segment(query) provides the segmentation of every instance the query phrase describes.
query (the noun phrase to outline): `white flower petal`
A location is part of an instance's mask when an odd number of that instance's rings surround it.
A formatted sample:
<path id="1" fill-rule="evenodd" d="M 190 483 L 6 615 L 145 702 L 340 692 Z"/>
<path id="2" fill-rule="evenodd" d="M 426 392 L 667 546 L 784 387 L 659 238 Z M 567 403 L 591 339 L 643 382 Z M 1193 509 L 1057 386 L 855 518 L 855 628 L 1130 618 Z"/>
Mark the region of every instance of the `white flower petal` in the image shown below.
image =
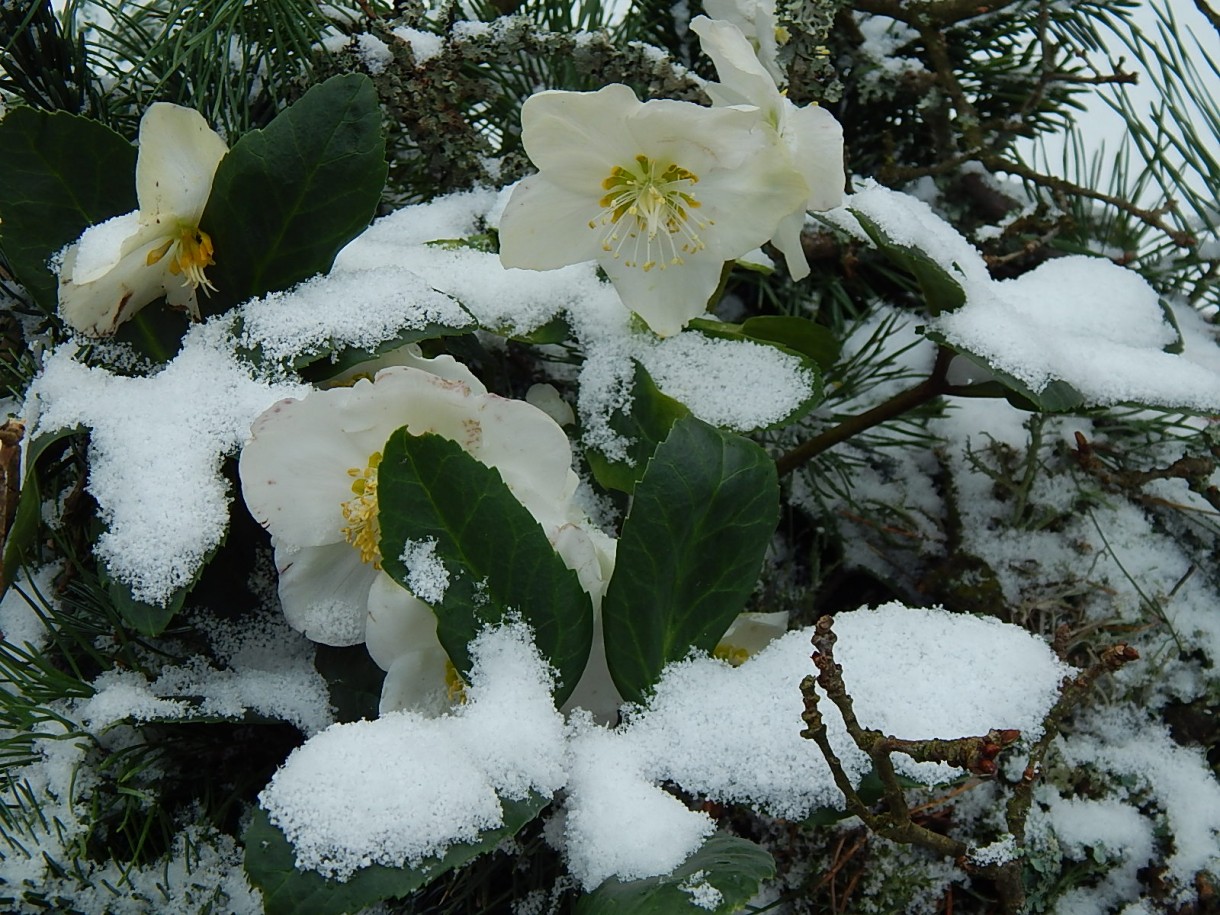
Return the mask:
<path id="1" fill-rule="evenodd" d="M 786 633 L 789 619 L 787 611 L 775 612 L 749 612 L 739 614 L 721 638 L 718 648 L 722 646 L 730 650 L 739 650 L 752 657 L 777 638 Z"/>
<path id="2" fill-rule="evenodd" d="M 539 176 L 535 176 L 521 181 L 514 190 L 501 218 L 500 241 L 500 260 L 505 267 L 549 270 L 594 259 L 600 248 L 600 239 L 606 234 L 603 227 L 591 227 L 587 224 L 599 216 L 600 210 L 595 199 L 586 194 L 579 194 Z"/>
<path id="3" fill-rule="evenodd" d="M 336 433 L 336 418 L 356 409 L 353 404 L 358 387 L 317 392 L 301 400 L 288 399 L 275 404 L 257 419 L 252 428 L 252 440 L 244 447 L 238 463 L 245 502 L 254 518 L 271 531 L 273 545 L 287 549 L 320 546 L 340 542 L 356 555 L 341 533 L 344 522 L 341 506 L 353 496 L 348 468 L 365 469 L 372 450 L 364 451 L 348 436 Z"/>
<path id="4" fill-rule="evenodd" d="M 691 21 L 691 28 L 699 37 L 702 50 L 711 58 L 721 82 L 709 84 L 707 90 L 715 105 L 756 105 L 770 117 L 780 107 L 784 99 L 771 75 L 759 60 L 749 41 L 738 26 L 729 21 L 709 19 L 700 15 Z"/>
<path id="5" fill-rule="evenodd" d="M 136 175 L 137 196 L 142 217 L 148 224 L 159 224 L 171 228 L 170 224 L 181 222 L 197 226 L 209 197 L 216 168 L 228 150 L 226 144 L 197 111 L 169 103 L 154 103 L 141 118 Z"/>
<path id="6" fill-rule="evenodd" d="M 613 282 L 624 304 L 643 319 L 657 335 L 664 337 L 678 333 L 687 322 L 705 312 L 709 301 L 719 286 L 724 260 L 705 251 L 687 257 L 681 266 L 647 271 L 623 266 L 620 261 L 602 259 L 601 265 Z"/>
<path id="7" fill-rule="evenodd" d="M 522 142 L 531 160 L 552 181 L 578 193 L 587 192 L 590 181 L 596 187 L 609 173 L 614 164 L 630 163 L 640 151 L 621 127 L 625 120 L 641 109 L 641 104 L 631 89 L 621 84 L 612 84 L 594 92 L 545 91 L 532 95 L 522 106 Z"/>
<path id="8" fill-rule="evenodd" d="M 777 84 L 785 82 L 785 76 L 778 62 L 777 20 L 774 0 L 705 0 L 703 6 L 706 13 L 714 20 L 726 20 L 740 29 L 756 53 L 760 63 Z"/>
<path id="9" fill-rule="evenodd" d="M 166 240 L 155 227 L 141 226 L 122 239 L 117 251 L 112 250 L 86 270 L 76 269 L 80 248 L 75 244 L 66 251 L 61 269 L 59 293 L 59 312 L 65 322 L 76 330 L 94 336 L 107 336 L 114 333 L 118 326 L 165 293 L 167 282 L 180 283 L 180 279 L 170 276 L 166 263 L 147 265 L 149 253 L 162 246 Z M 97 264 L 109 261 L 105 269 L 98 269 Z M 117 252 L 118 260 L 109 260 Z M 89 277 L 89 281 L 81 281 L 79 277 Z"/>
<path id="10" fill-rule="evenodd" d="M 788 111 L 784 136 L 792 155 L 794 163 L 809 187 L 809 195 L 805 204 L 806 209 L 819 211 L 831 209 L 842 205 L 846 180 L 843 159 L 843 128 L 830 112 L 820 106 L 812 105 L 798 108 L 785 100 Z"/>
<path id="11" fill-rule="evenodd" d="M 366 623 L 365 642 L 370 655 L 382 669 L 388 671 L 398 657 L 409 651 L 426 648 L 444 654 L 437 638 L 437 619 L 432 609 L 384 573 L 380 573 L 374 580 L 368 596 L 368 617 Z"/>
<path id="12" fill-rule="evenodd" d="M 806 216 L 804 207 L 781 220 L 770 242 L 784 255 L 789 274 L 793 280 L 800 280 L 809 275 L 811 271 L 801 241 L 801 235 Z"/>
<path id="13" fill-rule="evenodd" d="M 452 707 L 447 679 L 448 659 L 437 643 L 436 648 L 421 646 L 409 649 L 399 656 L 390 667 L 383 684 L 378 713 L 383 716 L 392 712 L 408 710 L 432 717 L 439 717 Z"/>
<path id="14" fill-rule="evenodd" d="M 277 550 L 276 559 L 279 575 L 279 596 L 287 623 L 313 641 L 335 646 L 355 645 L 364 642 L 368 597 L 373 582 L 380 573 L 370 565 L 361 562 L 359 552 L 345 542 L 293 551 Z"/>

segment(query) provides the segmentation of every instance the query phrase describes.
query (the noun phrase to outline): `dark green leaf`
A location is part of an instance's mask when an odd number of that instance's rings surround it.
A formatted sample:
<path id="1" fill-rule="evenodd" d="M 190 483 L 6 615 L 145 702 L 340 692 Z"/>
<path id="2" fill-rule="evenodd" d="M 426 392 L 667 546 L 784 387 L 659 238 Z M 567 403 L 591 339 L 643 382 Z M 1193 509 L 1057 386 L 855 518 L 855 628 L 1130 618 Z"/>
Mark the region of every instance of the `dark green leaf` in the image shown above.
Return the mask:
<path id="1" fill-rule="evenodd" d="M 436 540 L 435 552 L 451 576 L 442 601 L 436 607 L 439 640 L 460 672 L 467 674 L 471 666 L 467 645 L 486 624 L 496 622 L 515 611 L 533 628 L 537 648 L 559 673 L 556 704 L 566 701 L 584 669 L 591 647 L 593 631 L 592 606 L 575 573 L 565 566 L 535 518 L 516 499 L 496 471 L 467 454 L 458 443 L 435 434 L 412 436 L 404 426 L 389 437 L 378 472 L 380 548 L 386 572 L 406 587 L 408 570 L 401 559 L 406 543 Z"/>
<path id="2" fill-rule="evenodd" d="M 51 113 L 18 107 L 0 121 L 0 244 L 17 278 L 46 312 L 55 312 L 58 298 L 56 277 L 47 269 L 47 261 L 64 246 L 76 240 L 87 227 L 137 208 L 134 180 L 136 149 L 123 138 L 97 121 L 65 112 Z"/>
<path id="3" fill-rule="evenodd" d="M 130 344 L 137 352 L 160 364 L 168 363 L 177 355 L 181 347 L 182 339 L 192 322 L 185 312 L 165 307 L 151 307 L 140 310 L 134 317 L 120 325 L 113 337 L 114 342 Z"/>
<path id="4" fill-rule="evenodd" d="M 894 241 L 880 226 L 867 216 L 849 208 L 869 237 L 890 260 L 911 273 L 919 284 L 930 313 L 934 315 L 955 310 L 965 303 L 966 295 L 959 279 L 920 249 Z"/>
<path id="5" fill-rule="evenodd" d="M 754 443 L 688 416 L 675 423 L 667 439 L 657 448 L 637 488 L 619 540 L 615 571 L 602 608 L 609 670 L 623 698 L 641 702 L 666 663 L 684 658 L 692 648 L 711 651 L 742 608 L 754 587 L 765 551 L 779 518 L 779 490 L 774 462 Z"/>
<path id="6" fill-rule="evenodd" d="M 210 299 L 200 298 L 201 312 L 216 314 L 248 298 L 288 288 L 306 278 L 329 270 L 339 250 L 370 223 L 380 198 L 387 170 L 379 104 L 370 80 L 362 74 L 335 76 L 312 88 L 266 127 L 244 135 L 220 163 L 201 226 L 214 239 L 216 263 L 207 273 L 217 289 Z"/>
<path id="7" fill-rule="evenodd" d="M 741 910 L 758 891 L 762 883 L 774 875 L 775 865 L 771 855 L 756 844 L 736 837 L 717 836 L 710 839 L 693 855 L 670 875 L 626 882 L 612 878 L 576 903 L 576 915 L 689 915 L 693 912 L 731 913 Z M 693 900 L 694 887 L 712 886 L 721 896 L 715 907 L 696 907 Z"/>
<path id="8" fill-rule="evenodd" d="M 24 459 L 25 472 L 18 498 L 18 503 L 4 543 L 3 562 L 0 566 L 0 592 L 5 591 L 15 578 L 18 569 L 27 558 L 27 551 L 37 536 L 42 514 L 41 488 L 38 480 L 37 461 L 49 447 L 59 441 L 83 431 L 82 427 L 70 427 L 41 435 L 29 443 Z"/>
<path id="9" fill-rule="evenodd" d="M 99 577 L 112 603 L 125 622 L 142 635 L 153 637 L 161 635 L 169 625 L 173 618 L 182 608 L 187 597 L 194 585 L 194 581 L 175 591 L 164 605 L 150 604 L 134 597 L 130 585 L 115 578 L 99 562 Z"/>
<path id="10" fill-rule="evenodd" d="M 337 722 L 346 722 L 377 718 L 379 711 L 380 696 L 385 674 L 371 658 L 362 642 L 355 646 L 336 647 L 320 644 L 315 646 L 315 667 L 326 682 L 331 703 L 335 710 Z"/>
<path id="11" fill-rule="evenodd" d="M 640 363 L 635 362 L 631 405 L 628 412 L 615 412 L 609 419 L 610 427 L 629 442 L 627 461 L 612 461 L 599 451 L 591 449 L 586 456 L 594 476 L 601 485 L 609 489 L 631 492 L 643 475 L 646 464 L 660 442 L 664 440 L 676 420 L 689 414 L 689 410 L 678 401 L 662 393 Z"/>
<path id="12" fill-rule="evenodd" d="M 1034 412 L 1061 413 L 1077 410 L 1085 405 L 1085 397 L 1069 384 L 1061 380 L 1053 380 L 1040 391 L 1035 391 L 1017 378 L 991 365 L 985 357 L 972 352 L 947 340 L 938 332 L 924 330 L 925 336 L 975 363 L 991 375 L 994 380 L 953 390 L 955 395 L 962 396 L 1006 397 L 1016 407 Z"/>
<path id="13" fill-rule="evenodd" d="M 281 830 L 271 824 L 265 812 L 257 807 L 244 837 L 245 851 L 244 867 L 251 883 L 262 891 L 264 910 L 267 915 L 339 915 L 360 910 L 380 901 L 407 895 L 447 872 L 496 847 L 499 843 L 517 832 L 546 806 L 548 799 L 537 794 L 520 801 L 502 801 L 504 826 L 484 832 L 476 843 L 452 846 L 442 857 L 424 862 L 417 868 L 392 868 L 376 865 L 360 869 L 345 883 L 329 880 L 316 872 L 297 870 L 292 846 Z"/>
<path id="14" fill-rule="evenodd" d="M 837 362 L 841 348 L 840 343 L 829 329 L 808 319 L 794 316 L 764 315 L 748 318 L 741 326 L 742 333 L 748 338 L 756 341 L 778 343 L 790 350 L 804 355 L 815 361 L 822 372 L 830 369 Z"/>

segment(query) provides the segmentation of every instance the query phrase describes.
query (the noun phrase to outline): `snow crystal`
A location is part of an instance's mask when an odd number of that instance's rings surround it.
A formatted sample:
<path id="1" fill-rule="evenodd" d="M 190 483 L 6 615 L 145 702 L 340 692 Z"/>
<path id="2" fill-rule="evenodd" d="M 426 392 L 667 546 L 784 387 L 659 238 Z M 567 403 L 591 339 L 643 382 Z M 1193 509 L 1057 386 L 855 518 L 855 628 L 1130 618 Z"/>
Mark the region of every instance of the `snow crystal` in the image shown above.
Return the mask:
<path id="1" fill-rule="evenodd" d="M 409 712 L 395 712 L 376 720 L 331 726 L 293 752 L 260 796 L 260 803 L 295 846 L 297 866 L 342 880 L 372 862 L 398 868 L 442 853 L 453 843 L 474 841 L 480 832 L 503 824 L 497 791 L 508 797 L 522 797 L 532 789 L 548 796 L 563 785 L 563 721 L 551 702 L 551 675 L 521 624 L 511 624 L 481 633 L 471 644 L 472 664 L 468 702 L 449 715 L 434 720 Z"/>
<path id="2" fill-rule="evenodd" d="M 219 471 L 222 459 L 246 441 L 252 420 L 277 400 L 302 393 L 301 385 L 256 381 L 250 368 L 238 362 L 231 353 L 230 320 L 221 318 L 189 329 L 178 356 L 152 377 L 125 377 L 77 362 L 75 345 L 62 345 L 48 355 L 27 396 L 26 414 L 36 418 L 31 437 L 80 425 L 90 428 L 88 492 L 97 500 L 106 528 L 95 549 L 113 576 L 129 585 L 137 599 L 161 605 L 196 575 L 209 552 L 220 543 L 228 524 L 229 486 Z"/>
<path id="3" fill-rule="evenodd" d="M 439 55 L 443 49 L 443 42 L 441 36 L 412 28 L 401 26 L 393 29 L 393 35 L 409 44 L 417 64 L 421 64 Z"/>
<path id="4" fill-rule="evenodd" d="M 243 321 L 243 346 L 261 348 L 263 355 L 281 360 L 331 347 L 345 346 L 371 350 L 405 330 L 421 330 L 431 323 L 460 329 L 473 323 L 471 317 L 450 298 L 436 291 L 419 277 L 398 265 L 384 265 L 363 269 L 337 272 L 313 278 L 287 291 L 274 292 L 244 304 L 240 310 Z"/>
<path id="5" fill-rule="evenodd" d="M 1164 316 L 1155 291 L 1138 274 L 1100 258 L 1073 256 L 1053 259 L 1014 280 L 992 281 L 980 253 L 923 202 L 872 184 L 846 200 L 844 207 L 822 215 L 828 221 L 860 237 L 866 237 L 854 212 L 870 219 L 895 243 L 922 251 L 957 280 L 966 294 L 966 303 L 956 311 L 941 314 L 928 323 L 930 328 L 1038 392 L 1058 378 L 1078 390 L 1089 404 L 1102 406 L 1131 401 L 1206 411 L 1220 410 L 1220 375 L 1214 335 L 1203 330 L 1199 319 L 1192 320 L 1190 337 L 1183 336 L 1187 357 L 1163 351 L 1179 338 Z"/>
<path id="6" fill-rule="evenodd" d="M 1167 835 L 1173 835 L 1173 850 L 1166 863 L 1165 878 L 1178 889 L 1178 901 L 1184 903 L 1193 898 L 1190 890 L 1196 873 L 1206 871 L 1220 875 L 1220 788 L 1204 754 L 1199 749 L 1180 746 L 1162 724 L 1142 718 L 1136 710 L 1115 707 L 1095 712 L 1087 733 L 1059 739 L 1058 746 L 1065 764 L 1078 768 L 1091 768 L 1110 775 L 1127 789 L 1126 806 L 1143 807 L 1149 794 L 1164 816 Z M 1088 830 L 1122 857 L 1152 854 L 1144 849 L 1145 840 L 1133 821 L 1119 829 L 1117 822 L 1131 815 L 1099 810 L 1108 820 Z M 1080 833 L 1080 842 L 1092 841 Z M 1056 817 L 1056 831 L 1062 824 Z"/>
<path id="7" fill-rule="evenodd" d="M 372 227 L 353 241 L 337 256 L 335 271 L 346 271 L 393 262 L 423 278 L 430 286 L 456 298 L 487 327 L 503 329 L 508 334 L 524 334 L 544 324 L 564 308 L 578 305 L 589 290 L 599 285 L 593 264 L 576 265 L 546 272 L 503 268 L 497 254 L 455 244 L 428 244 L 435 241 L 463 239 L 480 230 L 477 223 L 496 202 L 496 191 L 483 190 L 452 195 L 427 205 L 405 207 L 376 221 Z"/>
<path id="8" fill-rule="evenodd" d="M 646 774 L 718 800 L 750 803 L 785 818 L 800 819 L 816 807 L 843 807 L 842 799 L 815 745 L 799 735 L 804 726 L 799 682 L 814 669 L 809 661 L 811 628 L 788 633 L 735 669 L 715 659 L 699 658 L 667 666 L 646 708 L 629 713 L 625 739 L 642 743 L 650 766 Z M 839 614 L 835 616 L 836 656 L 862 725 L 905 739 L 950 738 L 982 735 L 992 728 L 1017 728 L 1030 740 L 1040 735 L 1043 717 L 1057 699 L 1060 680 L 1070 672 L 1040 639 L 998 620 L 893 604 Z M 831 741 L 849 776 L 856 781 L 869 771 L 871 761 L 849 739 L 834 705 L 823 699 L 821 706 Z M 958 770 L 939 764 L 914 762 L 897 754 L 893 759 L 899 772 L 931 785 L 957 776 Z"/>
<path id="9" fill-rule="evenodd" d="M 628 709 L 624 725 L 612 732 L 593 724 L 587 716 L 575 715 L 569 729 L 570 761 L 564 840 L 570 872 L 589 890 L 613 875 L 629 880 L 669 873 L 695 852 L 714 826 L 704 813 L 691 810 L 659 786 L 667 781 L 714 800 L 747 803 L 789 819 L 802 819 L 817 807 L 843 808 L 844 801 L 820 752 L 803 736 L 801 680 L 814 670 L 809 660 L 811 628 L 787 634 L 736 668 L 714 658 L 694 657 L 666 667 L 647 705 Z M 907 739 L 980 735 L 992 728 L 1019 728 L 1032 739 L 1056 697 L 1060 678 L 1068 671 L 1042 642 L 1015 626 L 935 609 L 918 611 L 896 603 L 837 615 L 837 655 L 862 724 Z M 870 759 L 850 741 L 835 708 L 823 699 L 822 708 L 831 741 L 849 777 L 856 782 L 870 770 Z M 957 771 L 933 764 L 913 764 L 896 755 L 897 769 L 930 784 L 957 776 Z"/>
<path id="10" fill-rule="evenodd" d="M 90 227 L 81 235 L 76 248 L 76 257 L 72 267 L 73 279 L 79 283 L 88 282 L 108 270 L 120 260 L 122 243 L 139 228 L 139 211 L 133 211 L 109 219 Z"/>
<path id="11" fill-rule="evenodd" d="M 990 295 L 972 295 L 966 306 L 931 323 L 952 342 L 984 357 L 991 365 L 1015 377 L 1037 392 L 1054 379 L 1063 379 L 1082 393 L 1091 404 L 1108 405 L 1130 400 L 1208 410 L 1220 406 L 1220 374 L 1163 350 L 1177 341 L 1177 334 L 1164 318 L 1156 293 L 1139 275 L 1102 259 L 1075 256 L 1055 259 L 1018 278 L 991 284 Z"/>
<path id="12" fill-rule="evenodd" d="M 1019 853 L 1015 836 L 1007 834 L 988 845 L 973 849 L 969 855 L 971 862 L 979 866 L 984 866 L 1003 864 L 1016 858 Z"/>
<path id="13" fill-rule="evenodd" d="M 148 682 L 140 673 L 133 671 L 112 670 L 99 675 L 91 685 L 96 692 L 93 696 L 81 702 L 76 711 L 77 716 L 90 730 L 97 732 L 126 719 L 137 721 L 169 720 L 183 718 L 190 712 L 190 706 L 182 701 L 163 698 L 155 695 Z"/>
<path id="14" fill-rule="evenodd" d="M 786 418 L 811 397 L 816 382 L 812 373 L 803 367 L 801 360 L 774 347 L 743 340 L 720 339 L 693 332 L 682 332 L 644 350 L 640 359 L 660 390 L 688 406 L 695 415 L 709 423 L 739 431 L 747 431 L 774 424 Z"/>
<path id="15" fill-rule="evenodd" d="M 894 243 L 922 251 L 961 283 L 982 284 L 991 282 L 986 265 L 978 251 L 950 225 L 937 215 L 928 204 L 909 195 L 889 190 L 870 180 L 863 180 L 860 191 L 846 198 L 843 207 L 819 214 L 821 218 L 863 239 L 867 237 L 853 213 L 859 213 L 878 225 Z"/>
<path id="16" fill-rule="evenodd" d="M 400 558 L 407 569 L 407 587 L 418 599 L 435 606 L 442 602 L 450 580 L 450 575 L 443 562 L 436 554 L 437 541 L 434 537 L 424 541 L 406 541 Z"/>
<path id="17" fill-rule="evenodd" d="M 649 776 L 648 748 L 627 734 L 604 729 L 583 716 L 574 719 L 570 740 L 571 766 L 564 835 L 569 871 L 588 892 L 613 875 L 628 880 L 667 874 L 682 864 L 714 830 L 715 824 L 705 813 L 689 810 L 679 799 L 660 788 Z"/>
<path id="18" fill-rule="evenodd" d="M 371 75 L 377 75 L 383 72 L 393 59 L 392 53 L 388 45 L 383 41 L 370 33 L 363 33 L 353 36 L 354 50 Z"/>
<path id="19" fill-rule="evenodd" d="M 708 882 L 706 872 L 701 869 L 696 871 L 680 883 L 678 889 L 691 897 L 691 905 L 708 910 L 715 910 L 723 900 L 723 894 L 714 886 Z"/>
<path id="20" fill-rule="evenodd" d="M 180 720 L 203 717 L 239 719 L 249 711 L 291 723 L 309 736 L 332 724 L 327 684 L 312 664 L 312 648 L 307 639 L 289 629 L 279 612 L 269 613 L 242 627 L 222 619 L 207 622 L 228 669 L 216 669 L 197 655 L 181 665 L 164 667 L 152 683 L 134 671 L 106 671 L 92 682 L 94 696 L 80 702 L 74 714 L 93 731 L 100 731 L 119 721 Z"/>

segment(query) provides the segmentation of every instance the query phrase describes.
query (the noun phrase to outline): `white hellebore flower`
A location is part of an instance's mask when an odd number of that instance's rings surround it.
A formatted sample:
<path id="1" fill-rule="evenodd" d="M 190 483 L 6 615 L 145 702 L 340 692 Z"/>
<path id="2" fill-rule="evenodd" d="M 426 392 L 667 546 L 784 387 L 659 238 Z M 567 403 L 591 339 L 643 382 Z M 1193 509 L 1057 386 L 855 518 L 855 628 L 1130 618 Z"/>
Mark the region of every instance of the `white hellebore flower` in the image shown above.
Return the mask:
<path id="1" fill-rule="evenodd" d="M 723 20 L 737 27 L 742 33 L 759 62 L 777 85 L 783 85 L 786 80 L 785 75 L 778 62 L 778 47 L 787 40 L 787 32 L 778 25 L 775 0 L 704 0 L 703 7 L 707 16 L 714 20 Z"/>
<path id="2" fill-rule="evenodd" d="M 383 687 L 382 712 L 408 707 L 435 715 L 450 705 L 461 684 L 436 636 L 436 618 L 431 608 L 380 570 L 377 470 L 387 438 L 402 425 L 413 434 L 435 433 L 459 442 L 469 454 L 497 470 L 518 500 L 534 515 L 569 568 L 575 571 L 598 608 L 613 564 L 614 542 L 595 529 L 571 501 L 579 481 L 572 468 L 568 436 L 549 416 L 529 404 L 492 395 L 467 368 L 446 355 L 432 360 L 408 356 L 409 364 L 387 368 L 350 386 L 314 391 L 301 400 L 282 400 L 256 420 L 239 464 L 244 499 L 254 517 L 271 532 L 279 578 L 279 596 L 288 623 L 314 641 L 337 646 L 365 642 L 371 656 L 388 674 Z M 436 598 L 445 585 L 422 564 L 419 571 L 419 596 Z M 605 693 L 599 682 L 589 682 L 585 693 Z M 617 693 L 605 701 L 617 704 Z"/>
<path id="3" fill-rule="evenodd" d="M 59 302 L 61 315 L 70 326 L 83 333 L 96 336 L 109 335 L 144 306 L 165 294 L 171 307 L 183 309 L 198 318 L 197 288 L 213 289 L 203 270 L 214 262 L 212 240 L 199 227 L 218 164 L 228 151 L 225 143 L 194 110 L 167 103 L 155 103 L 147 110 L 140 123 L 136 178 L 138 210 L 89 228 L 65 253 L 60 272 Z"/>
<path id="4" fill-rule="evenodd" d="M 788 154 L 755 107 L 709 108 L 667 99 L 641 103 L 628 87 L 615 83 L 595 92 L 544 91 L 529 98 L 522 107 L 522 141 L 539 174 L 523 180 L 512 193 L 500 223 L 501 259 L 505 266 L 546 270 L 595 259 L 612 281 L 625 305 L 642 317 L 658 335 L 672 335 L 705 310 L 720 281 L 723 265 L 765 243 L 792 208 L 792 200 L 809 197 L 803 178 L 790 165 Z"/>
<path id="5" fill-rule="evenodd" d="M 715 65 L 722 82 L 706 84 L 705 90 L 716 106 L 752 105 L 762 110 L 765 120 L 781 138 L 791 157 L 792 165 L 802 176 L 809 190 L 780 222 L 771 242 L 784 255 L 792 279 L 801 280 L 811 272 L 800 239 L 807 211 L 832 209 L 842 204 L 845 181 L 842 127 L 829 112 L 817 105 L 798 107 L 786 98 L 754 53 L 745 35 L 734 24 L 699 16 L 691 22 L 691 29 L 699 35 L 702 48 Z"/>

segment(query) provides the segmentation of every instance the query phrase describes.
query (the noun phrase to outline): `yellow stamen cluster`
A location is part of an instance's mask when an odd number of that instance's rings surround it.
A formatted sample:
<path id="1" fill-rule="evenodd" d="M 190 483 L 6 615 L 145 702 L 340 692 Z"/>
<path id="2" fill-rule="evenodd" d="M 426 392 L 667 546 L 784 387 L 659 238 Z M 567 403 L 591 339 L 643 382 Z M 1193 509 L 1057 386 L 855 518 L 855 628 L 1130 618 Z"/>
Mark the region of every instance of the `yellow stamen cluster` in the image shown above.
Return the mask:
<path id="1" fill-rule="evenodd" d="M 737 667 L 743 663 L 750 657 L 750 653 L 747 649 L 730 644 L 732 643 L 722 642 L 713 649 L 713 657 L 726 661 L 732 666 Z"/>
<path id="2" fill-rule="evenodd" d="M 590 228 L 608 227 L 602 239 L 602 249 L 616 258 L 623 256 L 626 267 L 640 267 L 645 271 L 683 263 L 682 255 L 694 253 L 706 246 L 697 233 L 711 224 L 693 213 L 702 205 L 689 191 L 698 180 L 697 175 L 675 164 L 659 162 L 638 154 L 633 165 L 627 167 L 615 166 L 601 185 L 607 193 L 600 199 L 601 213 L 589 223 Z"/>
<path id="3" fill-rule="evenodd" d="M 146 264 L 150 266 L 159 262 L 172 250 L 169 271 L 176 276 L 183 275 L 185 283 L 193 288 L 203 287 L 207 291 L 215 291 L 215 287 L 207 278 L 204 272 L 205 268 L 214 264 L 214 247 L 210 236 L 196 226 L 180 225 L 172 237 L 159 247 L 152 250 L 147 255 Z"/>
<path id="4" fill-rule="evenodd" d="M 346 473 L 353 478 L 351 485 L 353 498 L 341 504 L 342 515 L 347 523 L 341 530 L 346 541 L 358 549 L 362 562 L 373 565 L 376 569 L 381 569 L 377 494 L 377 469 L 382 459 L 382 453 L 378 451 L 370 455 L 366 468 L 349 468 Z"/>
<path id="5" fill-rule="evenodd" d="M 448 701 L 452 704 L 463 704 L 467 701 L 466 684 L 450 659 L 446 658 L 445 665 L 445 677 Z"/>

